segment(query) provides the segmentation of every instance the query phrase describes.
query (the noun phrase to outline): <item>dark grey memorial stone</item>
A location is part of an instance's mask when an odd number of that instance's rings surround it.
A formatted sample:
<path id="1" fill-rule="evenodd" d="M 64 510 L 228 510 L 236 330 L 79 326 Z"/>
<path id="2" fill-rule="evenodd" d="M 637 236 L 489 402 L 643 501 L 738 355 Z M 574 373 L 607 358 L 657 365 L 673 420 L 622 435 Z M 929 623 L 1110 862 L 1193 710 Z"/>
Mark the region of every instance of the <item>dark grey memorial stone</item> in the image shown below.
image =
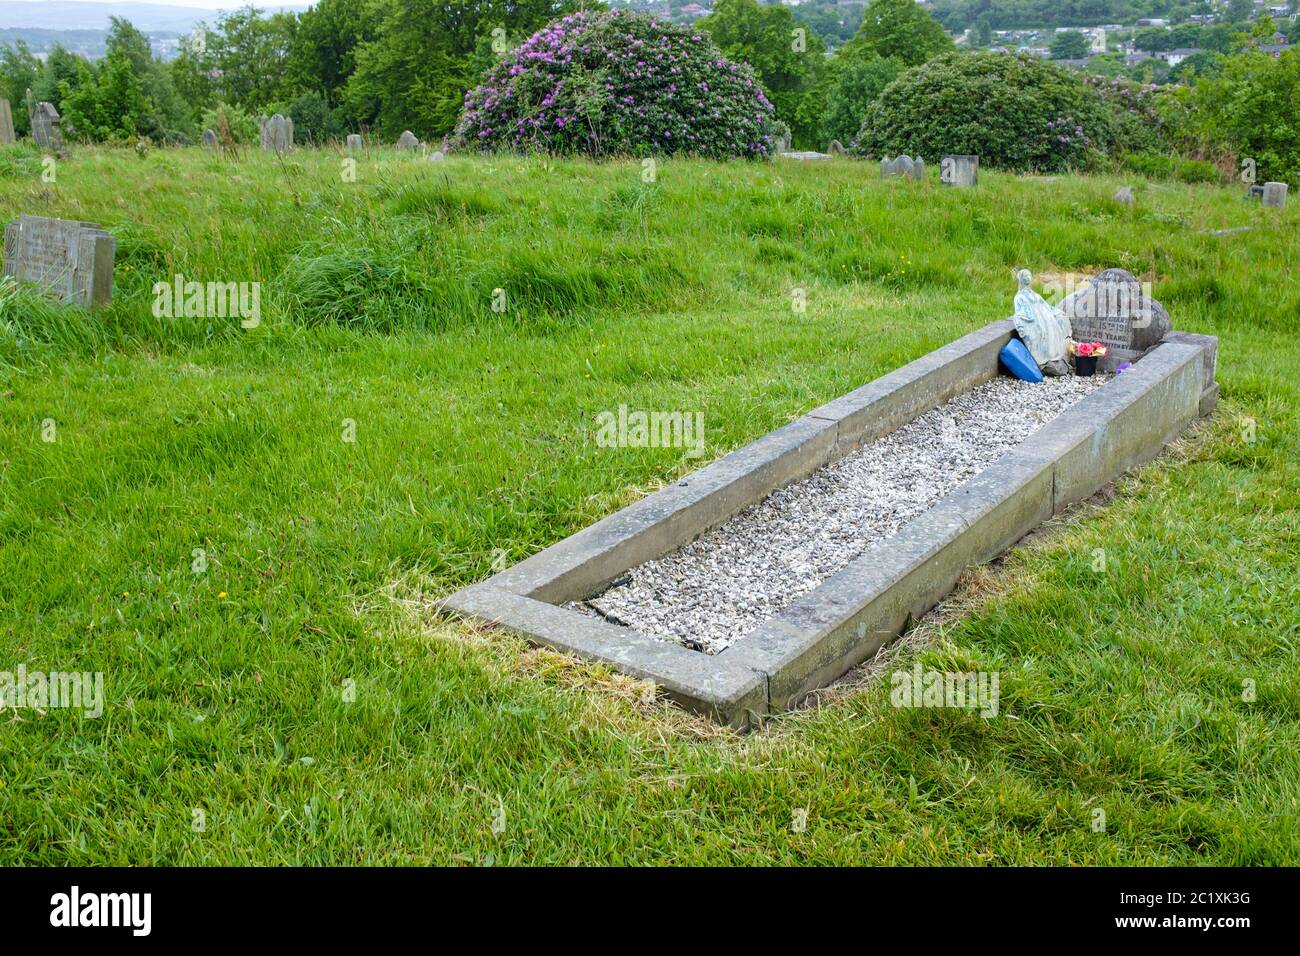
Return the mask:
<path id="1" fill-rule="evenodd" d="M 1107 348 L 1107 354 L 1102 361 L 1102 367 L 1109 372 L 1124 361 L 1134 361 L 1157 344 L 1172 328 L 1170 317 L 1163 306 L 1144 292 L 1142 285 L 1131 273 L 1121 269 L 1108 269 L 1099 274 L 1086 285 L 1065 298 L 1059 307 L 1070 321 L 1075 342 L 1101 341 Z"/>

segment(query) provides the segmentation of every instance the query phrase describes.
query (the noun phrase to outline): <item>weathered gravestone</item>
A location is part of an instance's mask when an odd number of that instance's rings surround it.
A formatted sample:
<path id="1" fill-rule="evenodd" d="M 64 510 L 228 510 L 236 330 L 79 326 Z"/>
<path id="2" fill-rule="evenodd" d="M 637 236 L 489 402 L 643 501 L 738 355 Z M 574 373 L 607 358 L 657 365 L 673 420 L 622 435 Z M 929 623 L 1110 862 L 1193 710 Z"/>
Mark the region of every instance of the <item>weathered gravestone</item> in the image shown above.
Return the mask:
<path id="1" fill-rule="evenodd" d="M 1288 184 L 1284 182 L 1265 182 L 1262 197 L 1262 205 L 1266 207 L 1281 209 L 1285 207 L 1288 188 Z"/>
<path id="2" fill-rule="evenodd" d="M 832 139 L 828 147 L 827 153 L 832 156 L 847 155 L 847 152 L 841 143 L 837 139 Z"/>
<path id="3" fill-rule="evenodd" d="M 349 154 L 355 154 L 363 150 L 363 142 L 362 137 L 358 134 L 349 134 L 346 139 L 346 148 Z"/>
<path id="4" fill-rule="evenodd" d="M 267 125 L 266 148 L 277 153 L 287 152 L 292 147 L 292 134 L 289 122 L 283 114 L 277 113 L 270 118 Z"/>
<path id="5" fill-rule="evenodd" d="M 1113 197 L 1113 201 L 1125 205 L 1132 206 L 1135 201 L 1135 196 L 1131 187 L 1125 186 L 1118 190 Z"/>
<path id="6" fill-rule="evenodd" d="M 218 149 L 218 139 L 215 131 L 209 128 L 204 130 L 202 137 L 202 144 L 203 148 L 210 151 Z"/>
<path id="7" fill-rule="evenodd" d="M 61 121 L 59 113 L 52 103 L 42 101 L 36 105 L 31 116 L 31 123 L 33 139 L 39 148 L 51 151 L 60 156 L 66 155 L 66 149 L 64 144 L 60 125 Z"/>
<path id="8" fill-rule="evenodd" d="M 55 219 L 23 215 L 19 220 L 6 225 L 4 235 L 4 274 L 18 281 L 36 284 L 63 302 L 85 306 L 107 305 L 111 301 L 115 250 L 115 238 L 94 223 Z"/>
<path id="9" fill-rule="evenodd" d="M 1144 290 L 1142 284 L 1130 273 L 1121 269 L 1107 269 L 1063 300 L 1059 308 L 1070 321 L 1075 342 L 1102 342 L 1108 349 L 1101 366 L 1109 372 L 1122 362 L 1136 360 L 1157 344 L 1172 328 L 1170 317 L 1164 307 Z"/>
<path id="10" fill-rule="evenodd" d="M 443 150 L 439 149 L 429 154 L 428 160 L 432 162 L 442 162 L 445 158 L 445 154 Z"/>
<path id="11" fill-rule="evenodd" d="M 10 103 L 7 99 L 0 98 L 0 145 L 14 144 L 16 139 Z"/>
<path id="12" fill-rule="evenodd" d="M 291 116 L 285 116 L 285 125 L 287 133 L 287 148 L 292 149 L 295 144 L 295 138 L 294 123 Z"/>
<path id="13" fill-rule="evenodd" d="M 264 150 L 268 150 L 271 148 L 269 134 L 269 118 L 264 114 L 258 117 L 259 137 L 260 147 Z"/>
<path id="14" fill-rule="evenodd" d="M 891 160 L 887 155 L 881 162 L 881 178 L 907 177 L 917 180 L 924 180 L 925 166 L 923 161 L 918 157 L 914 160 L 905 154 Z"/>
<path id="15" fill-rule="evenodd" d="M 978 178 L 979 158 L 975 155 L 947 155 L 941 158 L 940 173 L 941 182 L 947 185 L 962 187 L 972 187 L 976 185 Z"/>
<path id="16" fill-rule="evenodd" d="M 396 145 L 397 149 L 402 150 L 413 150 L 417 148 L 419 144 L 418 138 L 409 130 L 405 130 L 400 136 Z"/>

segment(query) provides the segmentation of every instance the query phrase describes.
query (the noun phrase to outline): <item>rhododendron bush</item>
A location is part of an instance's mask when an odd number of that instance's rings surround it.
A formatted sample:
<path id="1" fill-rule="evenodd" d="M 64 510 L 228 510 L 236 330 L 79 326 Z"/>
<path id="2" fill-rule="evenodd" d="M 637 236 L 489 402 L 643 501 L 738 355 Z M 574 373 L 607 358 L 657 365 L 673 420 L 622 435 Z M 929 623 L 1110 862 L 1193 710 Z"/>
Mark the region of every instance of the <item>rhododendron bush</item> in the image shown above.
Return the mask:
<path id="1" fill-rule="evenodd" d="M 617 11 L 576 13 L 551 22 L 496 64 L 479 87 L 467 93 L 454 141 L 459 148 L 488 151 L 578 153 L 595 156 L 685 153 L 715 158 L 771 156 L 778 131 L 773 109 L 749 67 L 727 61 L 706 35 L 649 15 Z"/>

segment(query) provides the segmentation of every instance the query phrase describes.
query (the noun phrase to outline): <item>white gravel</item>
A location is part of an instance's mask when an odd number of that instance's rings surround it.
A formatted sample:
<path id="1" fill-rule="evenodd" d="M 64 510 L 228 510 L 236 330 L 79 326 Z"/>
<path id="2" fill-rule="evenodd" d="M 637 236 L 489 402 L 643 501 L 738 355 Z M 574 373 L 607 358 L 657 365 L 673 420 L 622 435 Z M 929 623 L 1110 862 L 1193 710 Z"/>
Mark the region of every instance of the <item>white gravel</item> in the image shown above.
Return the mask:
<path id="1" fill-rule="evenodd" d="M 1110 378 L 1101 374 L 1088 378 L 1068 376 L 1031 384 L 1001 375 L 960 395 L 853 454 L 779 490 L 678 551 L 636 567 L 596 598 L 568 606 L 707 653 L 718 653 L 836 573 L 870 545 L 897 532 L 902 526 L 1026 439 L 1034 431 Z"/>

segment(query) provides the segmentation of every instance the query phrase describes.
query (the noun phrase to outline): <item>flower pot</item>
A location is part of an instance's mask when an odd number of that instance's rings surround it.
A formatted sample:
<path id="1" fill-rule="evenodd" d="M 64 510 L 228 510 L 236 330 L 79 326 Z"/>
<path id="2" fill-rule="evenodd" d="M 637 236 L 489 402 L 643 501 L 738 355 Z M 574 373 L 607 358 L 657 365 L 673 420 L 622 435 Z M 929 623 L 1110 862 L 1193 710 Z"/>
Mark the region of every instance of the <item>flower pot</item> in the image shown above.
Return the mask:
<path id="1" fill-rule="evenodd" d="M 1094 375 L 1097 366 L 1098 356 L 1088 356 L 1076 355 L 1075 360 L 1075 371 L 1077 376 L 1084 377 L 1089 377 Z"/>

